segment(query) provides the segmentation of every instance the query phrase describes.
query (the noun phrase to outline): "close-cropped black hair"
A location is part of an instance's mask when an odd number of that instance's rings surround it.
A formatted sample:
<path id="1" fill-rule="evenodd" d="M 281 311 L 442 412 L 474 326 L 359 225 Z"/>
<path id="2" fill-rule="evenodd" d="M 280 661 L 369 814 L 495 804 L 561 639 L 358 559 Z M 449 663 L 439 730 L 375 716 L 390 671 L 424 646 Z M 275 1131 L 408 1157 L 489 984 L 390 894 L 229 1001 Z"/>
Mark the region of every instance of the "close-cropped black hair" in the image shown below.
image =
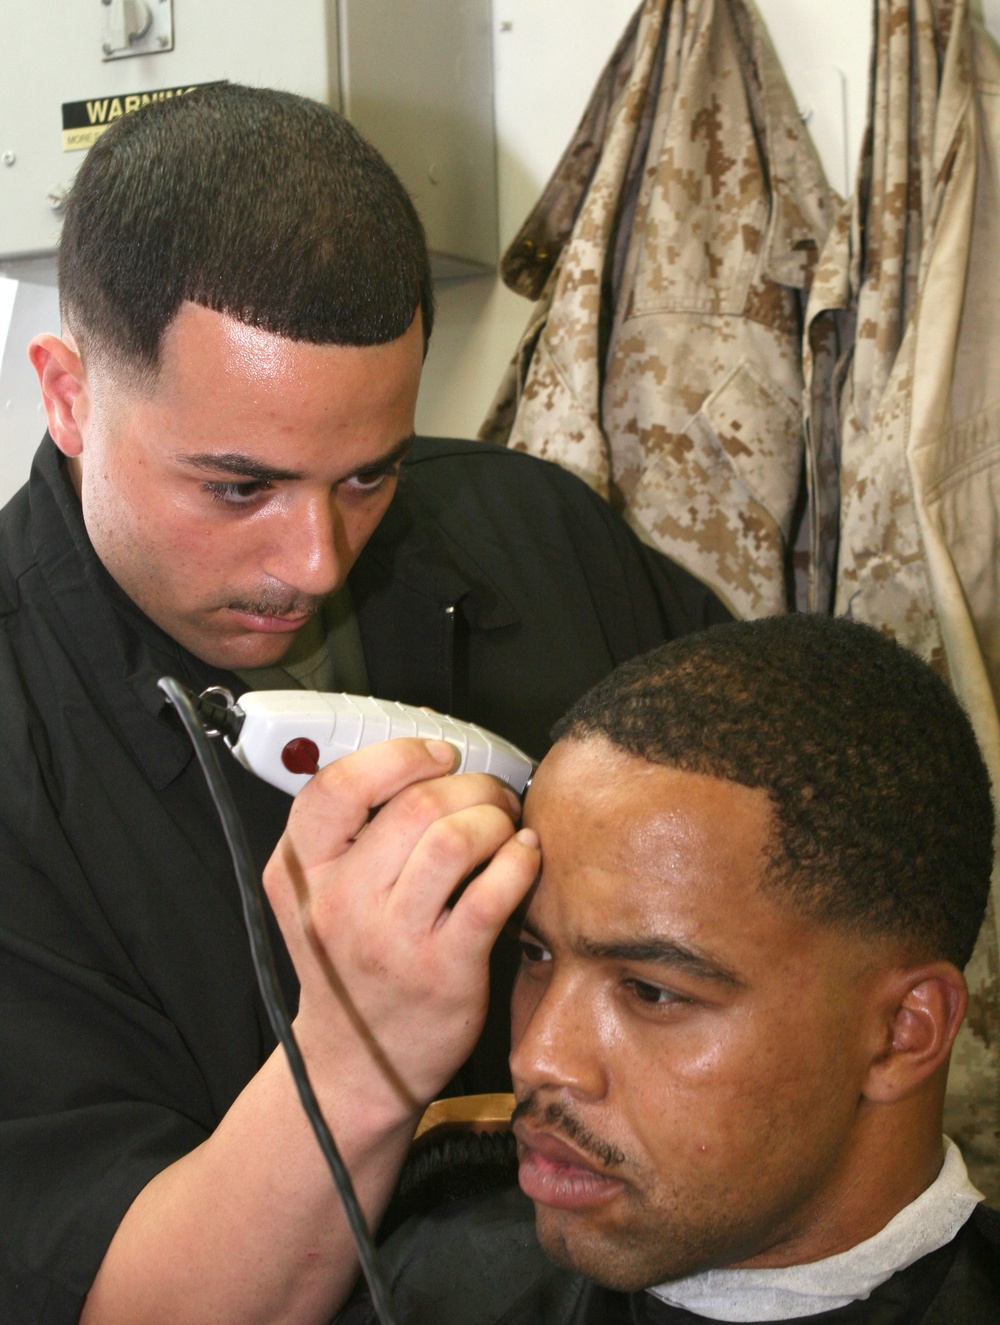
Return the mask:
<path id="1" fill-rule="evenodd" d="M 83 342 L 142 371 L 157 370 L 163 333 L 185 300 L 194 302 L 274 334 L 312 343 L 363 346 L 390 342 L 405 333 L 419 308 L 426 339 L 433 325 L 432 285 L 424 231 L 407 192 L 384 160 L 341 115 L 314 101 L 274 90 L 219 83 L 146 106 L 119 119 L 91 148 L 70 191 L 59 250 L 60 299 L 67 324 Z"/>
<path id="2" fill-rule="evenodd" d="M 673 642 L 622 666 L 578 701 L 557 725 L 553 738 L 579 740 L 598 734 L 638 758 L 767 790 L 775 817 L 775 838 L 765 883 L 817 920 L 845 926 L 863 936 L 896 938 L 921 957 L 945 958 L 962 968 L 971 955 L 987 904 L 993 853 L 993 816 L 989 778 L 968 718 L 946 684 L 924 662 L 875 630 L 846 620 L 795 614 L 721 626 Z"/>

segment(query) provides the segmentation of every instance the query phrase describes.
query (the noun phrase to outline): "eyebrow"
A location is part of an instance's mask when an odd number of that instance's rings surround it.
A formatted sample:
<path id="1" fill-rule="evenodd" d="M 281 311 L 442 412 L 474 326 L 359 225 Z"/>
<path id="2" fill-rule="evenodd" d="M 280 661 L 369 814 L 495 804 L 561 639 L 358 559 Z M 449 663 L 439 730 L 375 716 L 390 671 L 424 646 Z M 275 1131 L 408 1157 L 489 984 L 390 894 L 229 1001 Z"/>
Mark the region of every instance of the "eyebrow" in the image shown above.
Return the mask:
<path id="1" fill-rule="evenodd" d="M 618 942 L 603 942 L 583 937 L 574 941 L 572 948 L 586 957 L 601 960 L 656 964 L 692 975 L 697 978 L 733 989 L 742 988 L 745 983 L 735 971 L 716 960 L 685 946 L 660 937 L 650 937 Z M 549 946 L 547 939 L 531 924 L 522 920 L 521 929 L 545 947 Z"/>
<path id="2" fill-rule="evenodd" d="M 183 454 L 177 457 L 183 463 L 191 467 L 209 472 L 223 472 L 246 480 L 279 482 L 302 480 L 305 476 L 303 471 L 285 469 L 269 465 L 249 454 L 237 452 L 201 453 Z M 382 456 L 345 474 L 343 479 L 390 469 L 401 462 L 415 441 L 415 434 L 411 434 Z"/>

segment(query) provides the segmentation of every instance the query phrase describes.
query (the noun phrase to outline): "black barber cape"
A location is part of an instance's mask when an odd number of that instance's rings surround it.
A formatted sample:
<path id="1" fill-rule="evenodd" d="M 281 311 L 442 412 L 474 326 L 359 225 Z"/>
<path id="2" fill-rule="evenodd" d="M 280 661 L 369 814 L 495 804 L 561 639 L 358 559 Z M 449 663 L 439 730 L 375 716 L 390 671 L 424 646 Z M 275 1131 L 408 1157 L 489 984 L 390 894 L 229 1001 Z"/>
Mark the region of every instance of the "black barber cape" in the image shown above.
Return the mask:
<path id="1" fill-rule="evenodd" d="M 709 1325 L 705 1317 L 665 1304 L 646 1292 L 616 1293 L 548 1262 L 534 1236 L 533 1205 L 515 1187 L 480 1200 L 458 1203 L 412 1219 L 389 1238 L 383 1249 L 400 1325 Z M 788 1321 L 782 1325 L 996 1325 L 1000 1318 L 1000 1214 L 979 1207 L 953 1241 L 880 1285 L 869 1298 L 836 1310 Z M 361 1289 L 336 1319 L 336 1325 L 377 1325 L 367 1290 Z"/>
<path id="2" fill-rule="evenodd" d="M 155 683 L 170 673 L 197 691 L 215 682 L 243 692 L 238 678 L 199 662 L 160 631 L 120 592 L 94 554 L 55 446 L 45 439 L 28 482 L 0 515 L 0 1323 L 74 1322 L 114 1231 L 137 1193 L 155 1174 L 207 1137 L 274 1046 L 255 983 L 231 864 L 213 806 L 186 737 Z M 552 465 L 478 443 L 422 440 L 406 460 L 396 498 L 350 577 L 372 693 L 453 712 L 499 731 L 537 756 L 545 750 L 549 726 L 570 701 L 619 662 L 664 640 L 726 617 L 709 591 L 639 542 L 586 486 Z M 222 756 L 258 865 L 262 868 L 284 826 L 291 800 Z M 506 996 L 501 992 L 461 1090 L 504 1088 L 508 1045 Z M 289 1005 L 298 1001 L 295 974 L 276 931 L 275 948 Z"/>

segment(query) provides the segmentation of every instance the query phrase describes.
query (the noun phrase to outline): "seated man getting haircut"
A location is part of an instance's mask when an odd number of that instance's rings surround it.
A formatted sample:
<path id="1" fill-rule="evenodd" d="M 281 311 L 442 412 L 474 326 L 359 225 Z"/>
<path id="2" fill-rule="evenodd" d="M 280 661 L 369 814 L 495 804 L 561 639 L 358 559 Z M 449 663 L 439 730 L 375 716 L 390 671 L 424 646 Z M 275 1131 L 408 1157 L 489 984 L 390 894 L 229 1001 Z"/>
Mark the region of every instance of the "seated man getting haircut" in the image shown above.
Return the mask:
<path id="1" fill-rule="evenodd" d="M 923 663 L 867 627 L 801 615 L 721 627 L 628 662 L 571 708 L 527 795 L 524 819 L 541 844 L 542 869 L 520 918 L 522 963 L 514 993 L 512 1066 L 521 1186 L 411 1218 L 385 1245 L 400 1318 L 409 1325 L 809 1320 L 817 1325 L 985 1324 L 1000 1319 L 1000 1217 L 984 1208 L 940 1122 L 950 1050 L 967 1005 L 962 971 L 982 922 L 992 861 L 993 820 L 988 779 L 969 724 L 949 690 Z M 342 1314 L 351 1323 L 374 1319 L 362 1293 Z"/>

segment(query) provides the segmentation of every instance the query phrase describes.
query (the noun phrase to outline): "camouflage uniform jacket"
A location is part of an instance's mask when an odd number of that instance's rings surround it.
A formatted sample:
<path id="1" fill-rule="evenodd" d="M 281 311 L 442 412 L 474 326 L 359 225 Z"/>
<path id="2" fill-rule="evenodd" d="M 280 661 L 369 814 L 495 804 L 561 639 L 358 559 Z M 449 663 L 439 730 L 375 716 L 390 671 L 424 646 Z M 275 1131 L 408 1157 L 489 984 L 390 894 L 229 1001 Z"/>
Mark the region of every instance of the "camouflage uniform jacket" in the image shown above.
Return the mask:
<path id="1" fill-rule="evenodd" d="M 819 262 L 808 307 L 805 365 L 809 391 L 810 497 L 816 525 L 822 532 L 812 567 L 813 607 L 851 616 L 886 629 L 945 673 L 973 719 L 996 789 L 1000 787 L 1000 375 L 995 371 L 1000 337 L 1000 55 L 982 29 L 969 22 L 966 0 L 878 0 L 869 120 L 855 196 L 840 215 Z M 1000 876 L 997 869 L 986 923 L 967 975 L 971 1009 L 953 1057 L 947 1129 L 964 1149 L 971 1175 L 991 1200 L 1000 1197 L 1000 966 L 997 923 L 1000 913 Z"/>
<path id="2" fill-rule="evenodd" d="M 502 274 L 511 287 L 540 302 L 480 435 L 558 461 L 622 508 L 640 535 L 708 584 L 738 617 L 784 611 L 790 604 L 789 548 L 803 468 L 801 337 L 805 293 L 836 204 L 753 0 L 647 0 L 634 17 L 599 81 L 579 128 L 535 210 L 505 256 Z"/>

